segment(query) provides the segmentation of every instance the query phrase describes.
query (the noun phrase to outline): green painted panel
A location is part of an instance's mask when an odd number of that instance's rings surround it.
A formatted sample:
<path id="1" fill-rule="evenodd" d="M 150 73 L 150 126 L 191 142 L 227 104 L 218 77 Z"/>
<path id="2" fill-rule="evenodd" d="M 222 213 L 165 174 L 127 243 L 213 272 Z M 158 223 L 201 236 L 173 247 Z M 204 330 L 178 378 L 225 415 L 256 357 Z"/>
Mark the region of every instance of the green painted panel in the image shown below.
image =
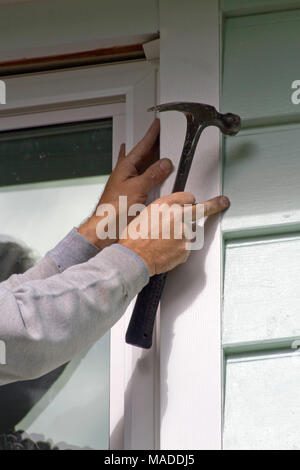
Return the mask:
<path id="1" fill-rule="evenodd" d="M 96 121 L 62 124 L 37 128 L 4 132 L 0 133 L 0 164 L 1 168 L 0 179 L 0 186 L 66 179 L 71 178 L 101 175 L 110 173 L 112 168 L 112 119 L 105 119 Z"/>
<path id="2" fill-rule="evenodd" d="M 299 389 L 300 385 L 300 356 L 298 351 L 278 354 L 258 355 L 231 358 L 227 359 L 226 370 L 225 415 L 224 426 L 224 448 L 238 450 L 267 450 L 300 449 L 299 429 L 300 411 Z"/>
<path id="3" fill-rule="evenodd" d="M 274 342 L 286 337 L 300 337 L 300 237 L 285 236 L 285 237 L 271 237 L 252 239 L 240 242 L 232 242 L 227 244 L 225 254 L 224 298 L 223 316 L 223 343 L 228 344 L 267 341 L 271 340 Z"/>
<path id="4" fill-rule="evenodd" d="M 240 114 L 243 119 L 255 120 L 265 118 L 269 119 L 278 116 L 291 119 L 291 114 L 299 116 L 300 112 L 300 105 L 294 105 L 291 100 L 292 93 L 291 84 L 299 78 L 300 30 L 300 10 L 231 18 L 225 21 L 224 50 L 223 92 L 222 109 Z"/>
<path id="5" fill-rule="evenodd" d="M 299 136 L 300 126 L 281 126 L 283 127 L 270 128 L 247 131 L 234 138 L 228 138 L 225 143 L 224 180 L 224 193 L 231 199 L 232 205 L 230 209 L 223 218 L 222 228 L 224 232 L 243 231 L 250 228 L 255 230 L 266 226 L 271 232 L 277 226 L 285 227 L 300 222 L 300 187 L 299 183 L 300 165 L 300 140 Z"/>
<path id="6" fill-rule="evenodd" d="M 300 406 L 298 389 L 300 384 L 300 352 L 291 348 L 294 341 L 300 339 L 300 187 L 299 183 L 300 165 L 300 105 L 292 103 L 292 82 L 299 80 L 300 26 L 300 2 L 296 0 L 222 0 L 221 5 L 225 18 L 224 23 L 223 78 L 222 110 L 241 114 L 244 131 L 234 138 L 224 139 L 224 193 L 230 197 L 232 205 L 223 218 L 222 229 L 226 240 L 225 251 L 222 339 L 226 357 L 225 383 L 224 436 L 224 449 L 300 449 L 299 432 Z"/>
<path id="7" fill-rule="evenodd" d="M 227 16 L 237 16 L 253 14 L 265 12 L 270 12 L 278 10 L 284 10 L 295 9 L 300 7 L 300 1 L 298 0 L 279 0 L 221 0 L 221 8 L 223 13 Z"/>

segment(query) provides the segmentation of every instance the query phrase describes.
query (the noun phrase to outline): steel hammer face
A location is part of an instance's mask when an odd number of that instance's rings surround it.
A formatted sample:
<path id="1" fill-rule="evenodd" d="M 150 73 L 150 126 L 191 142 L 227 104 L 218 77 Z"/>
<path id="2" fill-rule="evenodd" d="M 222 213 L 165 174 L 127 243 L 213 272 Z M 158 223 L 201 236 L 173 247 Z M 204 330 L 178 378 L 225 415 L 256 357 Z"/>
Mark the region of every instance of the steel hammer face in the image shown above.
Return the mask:
<path id="1" fill-rule="evenodd" d="M 220 124 L 218 126 L 222 132 L 226 135 L 234 136 L 235 135 L 240 131 L 241 127 L 241 119 L 238 115 L 230 113 L 222 114 L 218 113 L 219 117 L 219 122 Z"/>
<path id="2" fill-rule="evenodd" d="M 161 112 L 174 110 L 185 114 L 188 122 L 188 133 L 190 128 L 197 132 L 209 126 L 215 126 L 219 128 L 221 132 L 227 135 L 236 135 L 239 131 L 241 127 L 241 120 L 239 116 L 231 113 L 223 114 L 218 112 L 213 106 L 201 103 L 189 102 L 172 102 L 170 103 L 162 104 L 149 109 L 149 111 L 157 111 Z"/>

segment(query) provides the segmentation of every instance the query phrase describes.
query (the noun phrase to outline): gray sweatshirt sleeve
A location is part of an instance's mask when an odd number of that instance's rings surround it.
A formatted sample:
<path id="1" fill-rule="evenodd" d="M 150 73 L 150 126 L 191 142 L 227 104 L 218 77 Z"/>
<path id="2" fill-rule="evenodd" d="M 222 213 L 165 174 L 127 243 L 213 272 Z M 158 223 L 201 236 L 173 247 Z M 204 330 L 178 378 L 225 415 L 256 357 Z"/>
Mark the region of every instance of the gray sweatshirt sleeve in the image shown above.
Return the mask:
<path id="1" fill-rule="evenodd" d="M 98 248 L 92 244 L 74 227 L 64 238 L 58 245 L 47 253 L 46 256 L 30 269 L 23 274 L 14 274 L 7 280 L 1 283 L 1 287 L 11 290 L 25 282 L 30 280 L 45 279 L 58 273 L 62 272 L 69 267 L 86 262 L 99 253 Z"/>
<path id="2" fill-rule="evenodd" d="M 0 385 L 15 381 L 36 378 L 65 363 L 82 350 L 88 348 L 115 324 L 125 311 L 130 302 L 147 283 L 149 279 L 149 272 L 143 261 L 132 251 L 121 245 L 117 244 L 105 249 L 87 262 L 70 267 L 62 273 L 53 275 L 47 279 L 27 281 L 11 289 L 0 283 L 0 340 L 6 349 L 6 364 L 0 365 Z"/>

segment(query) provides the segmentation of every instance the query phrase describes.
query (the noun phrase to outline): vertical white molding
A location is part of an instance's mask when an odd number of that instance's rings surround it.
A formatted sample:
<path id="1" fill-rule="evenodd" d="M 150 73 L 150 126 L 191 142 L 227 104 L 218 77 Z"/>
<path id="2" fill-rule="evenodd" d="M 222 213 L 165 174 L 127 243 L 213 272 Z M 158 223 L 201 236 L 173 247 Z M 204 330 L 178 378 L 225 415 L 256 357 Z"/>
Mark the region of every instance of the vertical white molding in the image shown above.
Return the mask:
<path id="1" fill-rule="evenodd" d="M 160 329 L 161 334 L 160 343 L 161 365 L 160 381 L 161 399 L 161 414 L 160 443 L 161 449 L 221 449 L 221 341 L 220 337 L 221 313 L 221 243 L 219 219 L 215 216 L 205 224 L 205 248 L 199 252 L 192 252 L 187 264 L 178 268 L 169 275 L 161 306 Z M 196 101 L 213 105 L 219 109 L 219 0 L 200 1 L 160 0 L 161 59 L 160 78 L 160 102 L 181 101 Z M 200 139 L 186 190 L 193 193 L 199 202 L 221 193 L 220 137 L 217 128 L 208 128 Z M 176 167 L 179 160 L 186 128 L 184 116 L 174 112 L 161 114 L 162 129 L 161 154 L 172 158 Z M 175 175 L 164 185 L 162 194 L 170 193 Z"/>
<path id="2" fill-rule="evenodd" d="M 155 392 L 156 356 L 155 337 L 154 344 L 150 350 L 146 350 L 125 344 L 125 384 L 126 382 L 124 417 L 124 448 L 129 450 L 133 449 L 138 450 L 142 449 L 151 450 L 155 448 L 155 405 L 154 400 Z M 156 69 L 154 65 L 149 65 L 148 72 L 143 78 L 138 80 L 127 93 L 126 98 L 126 139 L 128 151 L 142 138 L 153 120 L 154 114 L 146 111 L 156 103 Z M 127 328 L 135 302 L 134 300 L 125 314 L 125 324 Z"/>
<path id="3" fill-rule="evenodd" d="M 6 345 L 4 341 L 2 340 L 0 340 L 0 365 L 5 365 L 7 364 L 6 359 Z"/>
<path id="4" fill-rule="evenodd" d="M 6 103 L 6 83 L 2 80 L 0 80 L 0 105 L 5 105 Z"/>
<path id="5" fill-rule="evenodd" d="M 124 449 L 124 423 L 125 393 L 125 367 L 124 354 L 125 348 L 124 344 L 125 330 L 125 317 L 123 316 L 115 326 L 110 331 L 110 414 L 110 450 L 120 450 Z M 113 115 L 113 169 L 117 162 L 121 144 L 126 141 L 126 114 Z"/>

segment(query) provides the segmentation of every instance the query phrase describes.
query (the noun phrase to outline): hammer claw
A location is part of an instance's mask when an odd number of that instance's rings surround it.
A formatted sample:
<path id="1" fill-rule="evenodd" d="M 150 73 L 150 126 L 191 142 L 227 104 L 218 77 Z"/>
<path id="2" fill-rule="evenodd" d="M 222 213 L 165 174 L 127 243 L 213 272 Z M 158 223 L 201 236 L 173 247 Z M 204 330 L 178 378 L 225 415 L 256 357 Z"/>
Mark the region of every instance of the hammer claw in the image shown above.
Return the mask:
<path id="1" fill-rule="evenodd" d="M 202 128 L 210 126 L 217 126 L 225 135 L 236 135 L 239 131 L 241 127 L 241 120 L 239 116 L 231 113 L 223 114 L 218 112 L 214 106 L 201 103 L 191 102 L 172 102 L 164 104 L 158 105 L 151 108 L 147 111 L 161 112 L 175 110 L 184 113 L 189 121 L 188 124 L 198 128 L 201 126 Z"/>

